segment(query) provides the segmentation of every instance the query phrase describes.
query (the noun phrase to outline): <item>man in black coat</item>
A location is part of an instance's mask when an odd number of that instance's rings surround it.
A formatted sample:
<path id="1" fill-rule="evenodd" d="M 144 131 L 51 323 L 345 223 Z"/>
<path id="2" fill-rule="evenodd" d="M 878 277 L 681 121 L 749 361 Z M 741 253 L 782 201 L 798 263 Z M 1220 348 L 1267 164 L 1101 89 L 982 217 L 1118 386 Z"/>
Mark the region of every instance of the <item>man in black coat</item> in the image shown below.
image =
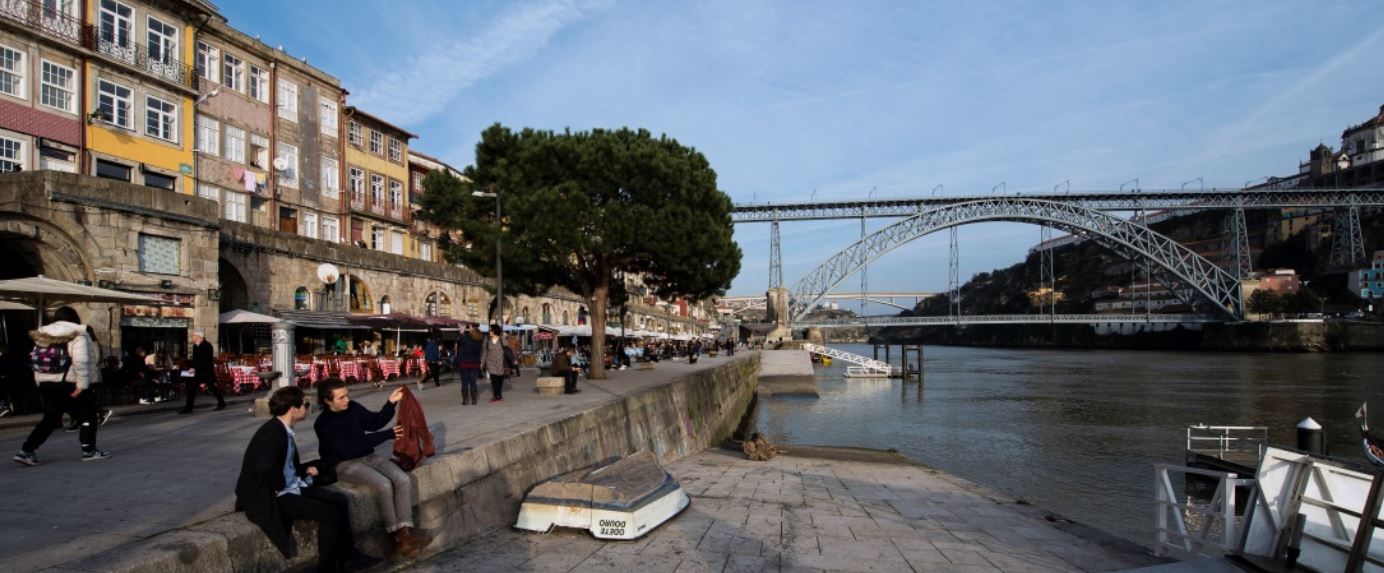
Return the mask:
<path id="1" fill-rule="evenodd" d="M 220 410 L 226 407 L 224 396 L 218 385 L 215 377 L 214 350 L 212 346 L 205 338 L 202 330 L 194 330 L 192 334 L 193 349 L 192 358 L 192 367 L 194 371 L 194 376 L 190 378 L 184 378 L 186 399 L 185 407 L 178 412 L 183 415 L 192 413 L 199 386 L 205 383 L 210 393 L 216 397 L 218 403 L 215 409 Z"/>
<path id="2" fill-rule="evenodd" d="M 362 553 L 355 547 L 351 526 L 348 498 L 343 494 L 321 488 L 314 480 L 325 480 L 316 463 L 304 464 L 300 461 L 292 427 L 307 417 L 311 405 L 299 387 L 285 387 L 275 391 L 269 400 L 270 413 L 274 416 L 257 430 L 246 450 L 235 490 L 237 511 L 244 511 L 248 519 L 260 528 L 285 557 L 293 558 L 295 551 L 290 533 L 293 519 L 318 521 L 318 571 L 357 571 L 377 565 L 382 559 Z"/>

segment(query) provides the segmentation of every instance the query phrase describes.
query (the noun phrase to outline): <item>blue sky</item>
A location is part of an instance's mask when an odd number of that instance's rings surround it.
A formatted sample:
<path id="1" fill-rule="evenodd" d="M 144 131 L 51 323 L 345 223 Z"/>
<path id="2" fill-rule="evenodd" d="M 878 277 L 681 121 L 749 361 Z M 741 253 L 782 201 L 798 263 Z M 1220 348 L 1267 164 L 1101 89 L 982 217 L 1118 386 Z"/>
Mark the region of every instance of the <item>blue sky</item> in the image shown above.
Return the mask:
<path id="1" fill-rule="evenodd" d="M 1201 176 L 1208 186 L 1233 187 L 1270 175 L 1289 175 L 1319 141 L 1336 147 L 1342 129 L 1377 114 L 1384 101 L 1384 11 L 1376 1 L 978 2 L 531 1 L 227 0 L 220 7 L 233 25 L 339 77 L 351 93 L 350 102 L 420 134 L 413 147 L 462 167 L 470 163 L 479 132 L 491 123 L 550 129 L 632 126 L 667 134 L 705 153 L 719 174 L 719 184 L 736 202 L 926 196 L 940 184 L 944 193 L 987 193 L 1002 180 L 1009 191 L 1043 192 L 1068 179 L 1073 190 L 1113 189 L 1136 177 L 1144 189 L 1174 187 Z M 871 290 L 946 290 L 948 247 L 945 232 L 909 243 L 871 265 Z M 1037 226 L 983 224 L 959 229 L 963 278 L 1019 261 L 1040 235 Z M 860 235 L 859 221 L 784 224 L 784 278 L 790 284 Z M 750 224 L 735 231 L 746 257 L 732 294 L 761 294 L 767 285 L 768 226 Z M 851 277 L 838 290 L 859 290 L 859 277 Z"/>

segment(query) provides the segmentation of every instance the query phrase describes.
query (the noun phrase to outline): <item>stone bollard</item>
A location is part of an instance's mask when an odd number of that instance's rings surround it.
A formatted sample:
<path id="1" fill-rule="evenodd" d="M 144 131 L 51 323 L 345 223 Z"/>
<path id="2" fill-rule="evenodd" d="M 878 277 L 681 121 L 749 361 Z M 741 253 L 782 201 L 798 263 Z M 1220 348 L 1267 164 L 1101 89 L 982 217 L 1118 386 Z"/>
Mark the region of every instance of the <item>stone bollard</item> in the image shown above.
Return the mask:
<path id="1" fill-rule="evenodd" d="M 535 392 L 541 395 L 561 395 L 564 390 L 564 378 L 559 376 L 557 377 L 538 377 L 536 381 L 536 385 Z"/>
<path id="2" fill-rule="evenodd" d="M 1309 453 L 1317 455 L 1327 455 L 1325 435 L 1323 427 L 1309 416 L 1296 425 L 1297 433 L 1297 449 Z"/>
<path id="3" fill-rule="evenodd" d="M 271 329 L 272 351 L 272 369 L 280 374 L 268 389 L 270 393 L 279 388 L 285 387 L 295 382 L 296 374 L 294 369 L 295 359 L 294 336 L 294 326 L 290 323 L 283 320 L 272 325 Z M 268 396 L 256 399 L 254 409 L 254 416 L 259 417 L 269 416 L 268 401 Z"/>

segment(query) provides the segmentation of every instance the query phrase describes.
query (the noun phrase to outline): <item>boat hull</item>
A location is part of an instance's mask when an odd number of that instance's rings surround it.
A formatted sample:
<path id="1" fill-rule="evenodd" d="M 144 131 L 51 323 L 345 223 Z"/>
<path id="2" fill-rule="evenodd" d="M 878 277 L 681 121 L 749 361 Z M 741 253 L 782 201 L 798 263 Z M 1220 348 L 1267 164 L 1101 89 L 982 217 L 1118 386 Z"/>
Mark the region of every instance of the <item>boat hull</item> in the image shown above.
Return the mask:
<path id="1" fill-rule="evenodd" d="M 561 476 L 535 487 L 522 503 L 515 528 L 545 533 L 556 527 L 570 527 L 589 530 L 598 539 L 627 540 L 637 539 L 682 512 L 690 503 L 690 499 L 674 478 L 662 470 L 650 453 L 642 452 L 614 463 Z"/>

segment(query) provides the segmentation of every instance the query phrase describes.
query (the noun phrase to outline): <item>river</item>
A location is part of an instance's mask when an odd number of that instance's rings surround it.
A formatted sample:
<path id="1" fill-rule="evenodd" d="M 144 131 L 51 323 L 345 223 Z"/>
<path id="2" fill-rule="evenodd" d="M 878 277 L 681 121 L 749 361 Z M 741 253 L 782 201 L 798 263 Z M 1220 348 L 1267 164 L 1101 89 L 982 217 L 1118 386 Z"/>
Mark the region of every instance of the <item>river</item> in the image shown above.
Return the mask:
<path id="1" fill-rule="evenodd" d="M 776 397 L 760 402 L 759 429 L 777 443 L 893 448 L 912 459 L 996 489 L 1060 515 L 1151 547 L 1153 532 L 1153 463 L 1183 463 L 1188 424 L 1268 426 L 1271 444 L 1295 445 L 1295 423 L 1310 415 L 1326 428 L 1331 454 L 1363 464 L 1354 414 L 1363 400 L 1377 405 L 1374 422 L 1384 428 L 1384 354 L 1299 354 L 1007 349 L 927 346 L 921 392 L 916 381 L 846 379 L 844 361 L 817 370 L 820 398 Z M 871 356 L 869 345 L 833 344 L 841 350 Z M 899 348 L 893 347 L 893 363 L 899 364 Z"/>

